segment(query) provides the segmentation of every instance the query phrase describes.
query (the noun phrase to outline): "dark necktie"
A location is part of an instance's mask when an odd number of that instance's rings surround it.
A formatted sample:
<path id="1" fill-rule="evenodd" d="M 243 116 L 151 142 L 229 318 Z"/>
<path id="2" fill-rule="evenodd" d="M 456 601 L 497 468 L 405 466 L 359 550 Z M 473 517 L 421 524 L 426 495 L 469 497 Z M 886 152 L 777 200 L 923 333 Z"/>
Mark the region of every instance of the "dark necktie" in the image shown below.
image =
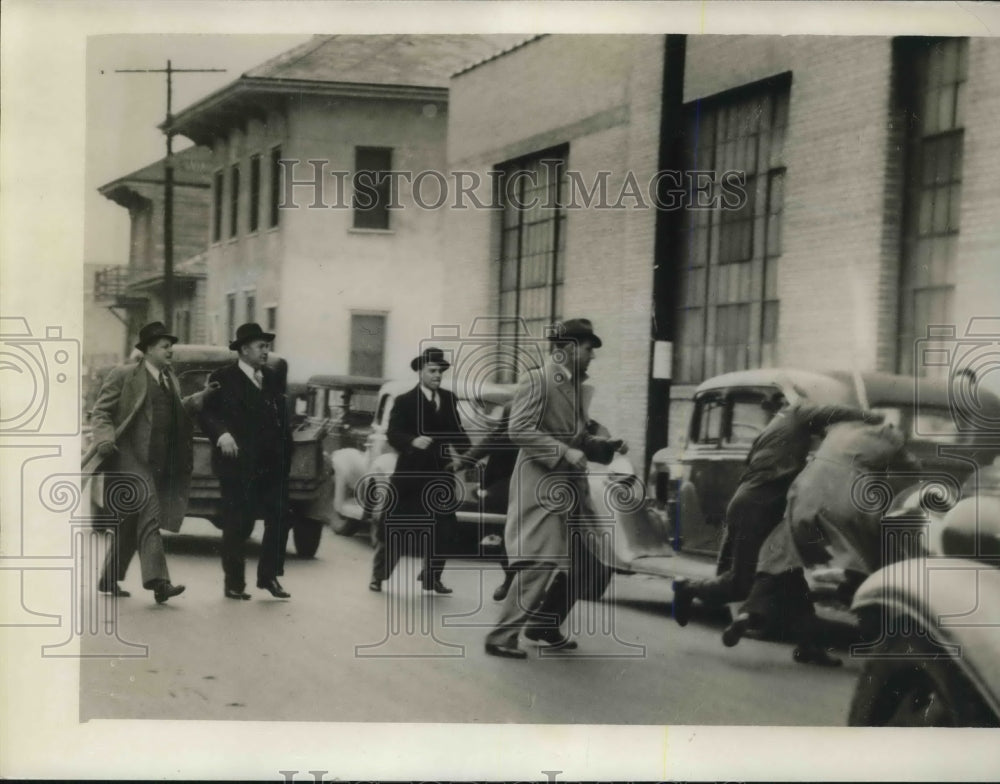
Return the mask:
<path id="1" fill-rule="evenodd" d="M 436 391 L 432 393 L 432 403 L 436 411 L 440 411 L 440 405 L 438 396 Z"/>
<path id="2" fill-rule="evenodd" d="M 166 370 L 161 370 L 160 374 L 159 383 L 161 389 L 166 395 L 171 396 L 170 387 L 167 379 L 168 375 Z"/>

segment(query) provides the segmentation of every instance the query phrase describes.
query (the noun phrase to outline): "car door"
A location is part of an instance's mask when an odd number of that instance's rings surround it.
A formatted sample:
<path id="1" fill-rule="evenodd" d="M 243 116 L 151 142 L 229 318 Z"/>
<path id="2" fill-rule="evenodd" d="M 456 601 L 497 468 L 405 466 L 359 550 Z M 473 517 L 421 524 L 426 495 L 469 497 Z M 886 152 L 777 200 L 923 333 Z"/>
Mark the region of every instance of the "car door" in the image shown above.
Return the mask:
<path id="1" fill-rule="evenodd" d="M 682 458 L 685 475 L 679 493 L 679 523 L 675 528 L 675 548 L 692 553 L 717 556 L 722 541 L 726 509 L 739 483 L 751 445 L 772 416 L 760 406 L 764 399 L 780 389 L 763 387 L 734 387 L 725 389 L 708 390 L 696 397 L 690 428 L 688 446 Z"/>

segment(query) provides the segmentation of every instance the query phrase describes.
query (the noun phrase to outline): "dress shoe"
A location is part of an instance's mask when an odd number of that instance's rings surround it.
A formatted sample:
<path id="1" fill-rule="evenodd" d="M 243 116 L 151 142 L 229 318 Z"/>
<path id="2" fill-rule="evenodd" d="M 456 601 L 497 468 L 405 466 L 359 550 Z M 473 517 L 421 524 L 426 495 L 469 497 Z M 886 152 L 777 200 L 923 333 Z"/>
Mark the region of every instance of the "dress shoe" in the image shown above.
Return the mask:
<path id="1" fill-rule="evenodd" d="M 249 600 L 252 598 L 250 594 L 243 590 L 227 589 L 223 592 L 226 598 L 240 600 Z"/>
<path id="2" fill-rule="evenodd" d="M 816 644 L 810 643 L 804 643 L 797 646 L 793 652 L 793 657 L 794 661 L 804 664 L 812 663 L 820 666 L 833 668 L 842 666 L 842 659 L 831 655 L 822 647 Z"/>
<path id="3" fill-rule="evenodd" d="M 566 637 L 557 629 L 530 629 L 525 632 L 526 639 L 552 649 L 571 650 L 578 648 L 578 643 Z"/>
<path id="4" fill-rule="evenodd" d="M 157 584 L 154 590 L 154 597 L 157 604 L 164 604 L 169 598 L 182 594 L 185 589 L 185 585 L 174 585 L 169 582 L 164 580 Z"/>
<path id="5" fill-rule="evenodd" d="M 375 592 L 381 592 L 382 590 L 381 580 L 374 578 L 370 582 L 368 586 L 369 590 Z"/>
<path id="6" fill-rule="evenodd" d="M 130 592 L 120 587 L 117 582 L 109 583 L 102 580 L 98 586 L 98 591 L 102 593 L 124 598 L 131 596 Z"/>
<path id="7" fill-rule="evenodd" d="M 751 617 L 746 613 L 739 613 L 730 625 L 723 631 L 722 638 L 723 644 L 727 647 L 732 647 L 736 646 L 749 629 Z"/>
<path id="8" fill-rule="evenodd" d="M 423 590 L 428 592 L 432 590 L 440 594 L 449 594 L 453 593 L 453 589 L 446 587 L 439 579 L 434 581 L 431 584 L 423 583 Z"/>
<path id="9" fill-rule="evenodd" d="M 505 646 L 487 642 L 485 646 L 486 653 L 490 655 L 504 658 L 523 659 L 527 658 L 527 652 L 515 646 Z"/>
<path id="10" fill-rule="evenodd" d="M 673 616 L 678 625 L 682 627 L 686 626 L 690 619 L 691 606 L 694 598 L 689 589 L 691 585 L 687 579 L 678 579 L 673 582 L 672 588 L 673 592 L 672 609 Z"/>
<path id="11" fill-rule="evenodd" d="M 506 597 L 513 582 L 515 574 L 513 572 L 505 574 L 504 582 L 496 588 L 493 594 L 493 601 L 503 601 Z"/>
<path id="12" fill-rule="evenodd" d="M 274 598 L 286 599 L 291 598 L 291 594 L 285 591 L 276 578 L 272 578 L 264 581 L 258 581 L 257 587 L 269 591 Z"/>

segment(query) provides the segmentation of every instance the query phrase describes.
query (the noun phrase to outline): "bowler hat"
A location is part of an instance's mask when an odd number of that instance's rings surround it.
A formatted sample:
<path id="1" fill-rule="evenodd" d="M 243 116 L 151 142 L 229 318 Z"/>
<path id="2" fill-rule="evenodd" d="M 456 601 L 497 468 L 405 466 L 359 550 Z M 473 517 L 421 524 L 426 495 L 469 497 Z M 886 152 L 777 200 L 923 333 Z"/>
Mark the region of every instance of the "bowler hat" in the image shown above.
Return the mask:
<path id="1" fill-rule="evenodd" d="M 571 340 L 578 341 L 587 340 L 595 348 L 602 347 L 602 341 L 594 332 L 591 320 L 584 318 L 577 318 L 554 323 L 551 328 L 549 339 L 554 341 Z"/>
<path id="2" fill-rule="evenodd" d="M 435 347 L 429 347 L 411 361 L 410 365 L 412 370 L 416 371 L 421 369 L 428 363 L 434 363 L 440 365 L 442 371 L 446 371 L 451 365 L 445 358 L 444 352 L 440 349 Z"/>
<path id="3" fill-rule="evenodd" d="M 228 345 L 231 350 L 238 351 L 242 345 L 250 341 L 260 339 L 269 342 L 274 340 L 275 334 L 263 331 L 259 324 L 251 322 L 242 325 L 238 327 L 235 339 Z"/>
<path id="4" fill-rule="evenodd" d="M 135 348 L 144 353 L 147 346 L 156 341 L 162 338 L 166 338 L 170 340 L 172 344 L 178 342 L 179 338 L 167 332 L 165 325 L 159 321 L 155 321 L 148 324 L 142 327 L 139 332 L 138 341 L 135 345 Z"/>

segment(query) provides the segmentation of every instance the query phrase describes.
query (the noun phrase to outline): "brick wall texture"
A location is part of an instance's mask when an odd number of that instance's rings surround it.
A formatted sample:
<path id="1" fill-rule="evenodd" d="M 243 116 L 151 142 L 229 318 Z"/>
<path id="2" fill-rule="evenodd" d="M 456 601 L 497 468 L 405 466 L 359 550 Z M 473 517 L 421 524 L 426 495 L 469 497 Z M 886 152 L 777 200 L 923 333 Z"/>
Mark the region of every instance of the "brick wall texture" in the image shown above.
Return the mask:
<path id="1" fill-rule="evenodd" d="M 688 36 L 684 82 L 685 102 L 702 98 L 791 71 L 783 243 L 778 285 L 779 304 L 778 363 L 805 368 L 895 369 L 902 185 L 901 126 L 894 112 L 892 38 L 883 37 Z M 486 174 L 495 164 L 561 144 L 569 144 L 569 168 L 588 178 L 609 169 L 609 190 L 616 194 L 629 170 L 645 183 L 656 169 L 663 72 L 664 37 L 650 36 L 552 36 L 542 38 L 452 79 L 448 139 L 448 166 Z M 606 340 L 591 371 L 597 391 L 592 414 L 641 448 L 645 431 L 655 210 L 570 210 L 566 223 L 567 261 L 564 314 L 590 316 Z M 983 38 L 970 40 L 960 234 L 953 304 L 959 335 L 970 317 L 997 314 L 1000 288 L 1000 155 L 994 137 L 1000 118 L 1000 41 Z M 458 324 L 496 311 L 496 214 L 484 209 L 448 212 L 444 291 L 445 311 Z M 672 391 L 671 443 L 681 437 L 692 387 Z"/>

